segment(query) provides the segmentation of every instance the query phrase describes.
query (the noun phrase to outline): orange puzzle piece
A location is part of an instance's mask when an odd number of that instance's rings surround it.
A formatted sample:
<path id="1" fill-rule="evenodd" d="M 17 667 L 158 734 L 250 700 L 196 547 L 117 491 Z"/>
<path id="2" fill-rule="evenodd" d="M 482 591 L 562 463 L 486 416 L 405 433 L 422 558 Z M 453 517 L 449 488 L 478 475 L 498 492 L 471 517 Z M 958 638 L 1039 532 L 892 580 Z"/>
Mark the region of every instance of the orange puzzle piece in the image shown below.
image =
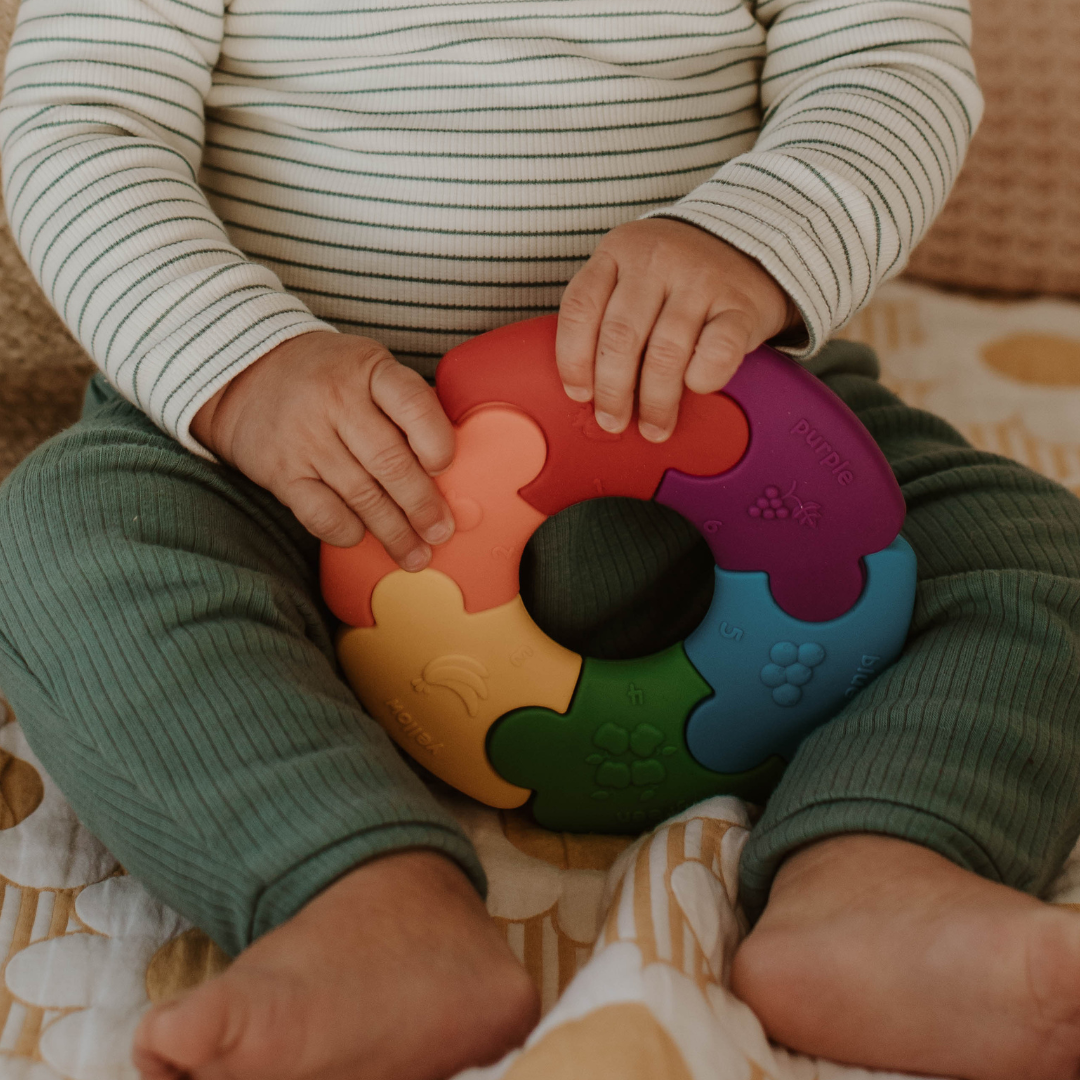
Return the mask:
<path id="1" fill-rule="evenodd" d="M 467 612 L 483 611 L 506 603 L 519 593 L 518 570 L 523 547 L 546 516 L 529 505 L 516 492 L 539 473 L 547 456 L 546 440 L 535 422 L 516 409 L 504 406 L 476 408 L 458 426 L 455 459 L 450 469 L 435 480 L 453 511 L 457 530 L 447 543 L 435 547 L 429 568 L 444 572 L 460 586 Z M 321 564 L 322 591 L 335 616 L 354 627 L 372 627 L 371 593 L 378 581 L 399 568 L 387 554 L 381 543 L 369 533 L 359 545 L 344 549 L 323 544 Z"/>

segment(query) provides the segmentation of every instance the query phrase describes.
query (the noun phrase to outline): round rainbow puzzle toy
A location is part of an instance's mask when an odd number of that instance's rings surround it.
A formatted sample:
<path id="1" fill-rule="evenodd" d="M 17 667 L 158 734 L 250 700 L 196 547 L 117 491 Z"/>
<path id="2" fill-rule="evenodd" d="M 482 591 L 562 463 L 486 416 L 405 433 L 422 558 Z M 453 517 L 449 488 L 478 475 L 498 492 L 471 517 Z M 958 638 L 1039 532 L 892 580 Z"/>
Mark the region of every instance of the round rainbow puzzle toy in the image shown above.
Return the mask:
<path id="1" fill-rule="evenodd" d="M 617 436 L 598 427 L 591 406 L 566 397 L 555 366 L 555 316 L 505 326 L 447 352 L 437 371 L 437 393 L 457 432 L 455 463 L 436 480 L 455 516 L 456 532 L 419 574 L 401 571 L 371 534 L 352 549 L 323 546 L 321 573 L 325 600 L 344 625 L 337 644 L 341 664 L 362 703 L 404 750 L 449 784 L 495 808 L 531 804 L 537 822 L 554 830 L 636 832 L 707 796 L 725 792 L 759 800 L 770 790 L 801 741 L 900 654 L 911 617 L 915 590 L 915 553 L 898 534 L 906 512 L 902 495 L 880 450 L 848 407 L 797 363 L 765 346 L 750 354 L 722 393 L 683 396 L 676 432 L 662 445 L 645 441 L 634 424 Z M 701 531 L 716 561 L 713 599 L 703 622 L 683 641 L 651 656 L 621 662 L 585 658 L 550 639 L 533 621 L 519 596 L 518 567 L 526 543 L 542 521 L 577 502 L 606 495 L 652 499 L 682 514 Z"/>

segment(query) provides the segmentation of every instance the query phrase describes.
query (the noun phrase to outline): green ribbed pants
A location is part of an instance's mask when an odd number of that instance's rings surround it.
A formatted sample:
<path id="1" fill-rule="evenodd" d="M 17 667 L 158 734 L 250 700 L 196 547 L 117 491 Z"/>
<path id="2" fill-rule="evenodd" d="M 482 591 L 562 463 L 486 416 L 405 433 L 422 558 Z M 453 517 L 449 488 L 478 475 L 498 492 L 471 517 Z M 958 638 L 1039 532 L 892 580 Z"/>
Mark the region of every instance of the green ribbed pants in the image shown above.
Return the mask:
<path id="1" fill-rule="evenodd" d="M 39 757 L 87 824 L 146 885 L 234 953 L 283 920 L 350 867 L 386 851 L 424 845 L 447 853 L 483 888 L 483 874 L 467 841 L 338 677 L 328 616 L 317 595 L 317 544 L 273 497 L 228 468 L 193 457 L 96 378 L 81 422 L 40 448 L 0 488 L 0 682 Z M 919 587 L 911 634 L 902 659 L 804 742 L 753 833 L 743 859 L 743 894 L 752 911 L 762 906 L 777 866 L 793 848 L 834 833 L 871 830 L 920 842 L 978 873 L 1034 893 L 1045 887 L 1080 833 L 1080 499 L 1013 462 L 973 450 L 946 423 L 902 404 L 877 383 L 874 356 L 861 347 L 834 342 L 813 367 L 852 407 L 884 448 L 910 508 L 904 532 L 919 556 Z M 597 656 L 638 654 L 683 636 L 700 620 L 711 591 L 711 556 L 689 524 L 652 504 L 605 499 L 572 509 L 545 523 L 529 545 L 522 569 L 522 592 L 537 621 L 567 645 Z"/>

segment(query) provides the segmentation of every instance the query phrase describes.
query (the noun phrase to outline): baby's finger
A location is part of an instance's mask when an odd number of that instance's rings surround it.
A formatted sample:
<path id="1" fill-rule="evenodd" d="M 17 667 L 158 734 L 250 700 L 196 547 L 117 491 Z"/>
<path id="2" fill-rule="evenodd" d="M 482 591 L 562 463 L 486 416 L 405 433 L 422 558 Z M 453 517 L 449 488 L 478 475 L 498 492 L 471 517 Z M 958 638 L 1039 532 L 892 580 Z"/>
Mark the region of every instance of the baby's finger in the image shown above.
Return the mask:
<path id="1" fill-rule="evenodd" d="M 321 479 L 314 477 L 300 477 L 291 481 L 283 491 L 273 493 L 285 503 L 308 532 L 317 538 L 333 546 L 349 547 L 361 542 L 365 533 L 364 525 L 337 494 L 330 489 Z"/>
<path id="2" fill-rule="evenodd" d="M 578 402 L 590 401 L 593 394 L 593 368 L 598 335 L 604 312 L 618 279 L 618 266 L 611 257 L 602 252 L 594 255 L 570 281 L 561 299 L 556 336 L 556 363 L 567 395 Z"/>
<path id="3" fill-rule="evenodd" d="M 452 463 L 455 444 L 454 430 L 439 401 L 434 389 L 415 371 L 389 359 L 384 363 L 377 364 L 371 375 L 370 386 L 372 400 L 404 433 L 416 457 L 428 475 L 437 475 L 445 471 Z"/>
<path id="4" fill-rule="evenodd" d="M 709 320 L 702 329 L 684 377 L 685 385 L 695 393 L 708 393 L 722 389 L 735 373 L 747 352 L 758 343 L 752 341 L 753 325 L 750 315 L 738 309 L 729 309 Z"/>
<path id="5" fill-rule="evenodd" d="M 703 324 L 706 313 L 701 306 L 689 306 L 670 296 L 656 321 L 646 347 L 639 380 L 639 430 L 644 437 L 653 442 L 662 442 L 670 436 L 675 427 L 684 386 L 684 376 Z"/>
<path id="6" fill-rule="evenodd" d="M 371 500 L 373 511 L 384 517 L 382 498 L 388 498 L 404 515 L 410 528 L 430 544 L 444 543 L 453 534 L 454 522 L 449 506 L 433 480 L 424 469 L 400 430 L 382 413 L 372 409 L 357 416 L 355 424 L 341 425 L 340 434 L 351 460 L 363 467 L 360 471 L 372 481 L 379 494 L 368 493 L 358 477 L 350 477 L 349 482 L 358 486 L 358 498 Z M 365 524 L 386 544 L 383 530 L 365 513 L 359 513 Z M 346 496 L 346 502 L 355 509 L 353 502 Z"/>
<path id="7" fill-rule="evenodd" d="M 593 393 L 595 414 L 598 425 L 609 432 L 622 432 L 631 420 L 642 354 L 664 300 L 664 295 L 654 282 L 638 278 L 633 282 L 621 281 L 612 294 L 603 318 L 597 340 Z"/>
<path id="8" fill-rule="evenodd" d="M 315 464 L 325 484 L 383 545 L 391 558 L 406 570 L 419 570 L 430 561 L 431 548 L 417 535 L 403 509 L 370 472 L 359 463 L 350 448 L 339 442 Z M 399 440 L 406 452 L 411 453 L 399 435 Z M 423 474 L 413 458 L 415 470 Z"/>

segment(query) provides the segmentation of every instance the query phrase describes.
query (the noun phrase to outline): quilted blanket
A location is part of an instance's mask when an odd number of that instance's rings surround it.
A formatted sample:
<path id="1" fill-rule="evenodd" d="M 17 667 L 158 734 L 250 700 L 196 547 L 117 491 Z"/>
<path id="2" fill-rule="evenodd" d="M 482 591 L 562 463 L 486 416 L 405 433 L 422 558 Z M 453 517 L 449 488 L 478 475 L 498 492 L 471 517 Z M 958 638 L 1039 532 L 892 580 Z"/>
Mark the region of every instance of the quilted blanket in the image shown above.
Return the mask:
<path id="1" fill-rule="evenodd" d="M 525 1045 L 494 1066 L 461 1074 L 466 1080 L 855 1080 L 863 1071 L 791 1054 L 770 1044 L 752 1013 L 725 988 L 728 966 L 747 924 L 736 903 L 737 863 L 749 829 L 748 809 L 733 798 L 711 798 L 636 841 L 625 838 L 558 834 L 539 829 L 521 812 L 499 813 L 442 790 L 439 794 L 473 838 L 491 882 L 488 908 L 540 988 L 546 1015 Z M 132 1033 L 143 1011 L 221 971 L 228 961 L 200 931 L 150 896 L 79 822 L 26 743 L 17 720 L 0 702 L 0 956 L 6 958 L 0 988 L 0 1080 L 128 1080 L 135 1075 L 128 1059 Z M 943 414 L 977 445 L 1018 458 L 1080 493 L 1080 303 L 1050 300 L 995 302 L 963 298 L 902 281 L 886 286 L 846 333 L 877 348 L 885 367 L 885 381 L 911 403 Z M 1048 899 L 1080 908 L 1080 852 L 1074 852 Z"/>

